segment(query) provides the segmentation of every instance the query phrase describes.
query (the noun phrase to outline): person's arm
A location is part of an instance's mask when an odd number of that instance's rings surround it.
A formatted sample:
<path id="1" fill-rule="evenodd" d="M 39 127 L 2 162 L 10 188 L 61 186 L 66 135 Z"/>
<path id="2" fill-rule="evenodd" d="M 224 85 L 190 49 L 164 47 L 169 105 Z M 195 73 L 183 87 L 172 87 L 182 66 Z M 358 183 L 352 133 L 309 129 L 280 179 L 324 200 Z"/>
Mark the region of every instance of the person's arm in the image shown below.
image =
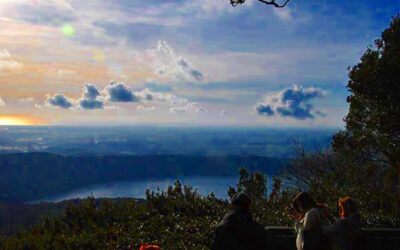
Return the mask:
<path id="1" fill-rule="evenodd" d="M 298 233 L 300 233 L 301 230 L 302 232 L 303 224 L 304 219 L 300 220 L 299 222 L 299 220 L 295 220 L 295 231 Z"/>
<path id="2" fill-rule="evenodd" d="M 321 226 L 321 233 L 323 233 L 325 235 L 329 235 L 331 236 L 339 234 L 342 230 L 343 232 L 343 223 L 344 223 L 343 219 L 338 219 L 337 221 L 331 224 L 327 225 L 325 225 Z"/>

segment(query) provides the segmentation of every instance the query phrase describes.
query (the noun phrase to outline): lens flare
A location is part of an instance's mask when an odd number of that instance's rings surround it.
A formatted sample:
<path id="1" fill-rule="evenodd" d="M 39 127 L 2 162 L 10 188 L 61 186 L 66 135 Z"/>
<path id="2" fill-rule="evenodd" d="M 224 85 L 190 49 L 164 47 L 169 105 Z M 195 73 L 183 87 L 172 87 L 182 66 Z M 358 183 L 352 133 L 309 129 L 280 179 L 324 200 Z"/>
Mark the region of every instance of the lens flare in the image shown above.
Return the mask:
<path id="1" fill-rule="evenodd" d="M 95 49 L 92 51 L 93 53 L 92 61 L 97 62 L 104 62 L 106 58 L 106 57 L 103 51 L 99 49 Z"/>
<path id="2" fill-rule="evenodd" d="M 63 35 L 70 36 L 74 35 L 75 31 L 75 30 L 71 25 L 67 24 L 65 25 L 63 25 L 62 30 L 62 32 L 65 34 Z"/>

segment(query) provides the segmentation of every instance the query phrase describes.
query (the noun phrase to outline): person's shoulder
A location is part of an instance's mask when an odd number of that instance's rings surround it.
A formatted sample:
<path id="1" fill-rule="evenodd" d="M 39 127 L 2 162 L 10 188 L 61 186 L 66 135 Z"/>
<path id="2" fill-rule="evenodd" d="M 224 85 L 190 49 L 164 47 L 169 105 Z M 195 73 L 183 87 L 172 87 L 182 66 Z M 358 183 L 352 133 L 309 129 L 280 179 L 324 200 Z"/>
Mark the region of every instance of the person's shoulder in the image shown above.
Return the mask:
<path id="1" fill-rule="evenodd" d="M 311 209 L 307 211 L 305 215 L 306 217 L 311 215 L 314 216 L 320 216 L 321 214 L 321 213 L 320 209 L 316 208 L 311 208 Z"/>
<path id="2" fill-rule="evenodd" d="M 223 218 L 223 222 L 228 221 L 234 220 L 237 216 L 238 215 L 234 212 L 230 212 L 226 214 L 225 215 Z"/>
<path id="3" fill-rule="evenodd" d="M 225 215 L 222 220 L 216 227 L 216 229 L 226 228 L 224 227 L 226 227 L 234 221 L 236 216 L 238 216 L 235 213 L 231 212 L 226 214 Z"/>

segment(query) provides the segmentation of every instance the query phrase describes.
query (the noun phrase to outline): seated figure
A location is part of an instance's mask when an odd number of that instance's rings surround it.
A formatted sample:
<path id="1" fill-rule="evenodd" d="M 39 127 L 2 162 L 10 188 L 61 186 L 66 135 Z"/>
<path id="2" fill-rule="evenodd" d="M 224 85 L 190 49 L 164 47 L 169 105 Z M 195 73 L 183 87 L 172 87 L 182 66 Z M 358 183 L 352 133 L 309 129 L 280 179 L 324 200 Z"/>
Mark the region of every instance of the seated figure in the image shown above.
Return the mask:
<path id="1" fill-rule="evenodd" d="M 339 200 L 340 218 L 335 222 L 329 225 L 325 225 L 321 227 L 322 234 L 328 239 L 330 248 L 332 250 L 349 250 L 356 249 L 356 243 L 361 230 L 360 223 L 360 216 L 357 212 L 357 207 L 354 201 L 350 197 L 346 197 Z"/>
<path id="2" fill-rule="evenodd" d="M 249 210 L 249 208 L 251 201 L 249 197 L 244 193 L 236 193 L 231 200 L 231 205 L 232 211 L 224 216 L 223 220 L 215 229 L 213 241 L 211 248 L 213 250 L 260 250 L 267 249 L 265 244 L 266 238 L 266 232 L 263 226 L 257 223 L 253 220 Z"/>
<path id="3" fill-rule="evenodd" d="M 322 204 L 316 202 L 310 193 L 306 192 L 301 192 L 296 194 L 292 201 L 293 214 L 290 215 L 295 222 L 295 230 L 297 233 L 296 244 L 297 250 L 323 250 L 327 249 L 326 243 L 320 229 L 321 225 L 327 221 L 329 217 L 327 213 L 326 206 Z"/>

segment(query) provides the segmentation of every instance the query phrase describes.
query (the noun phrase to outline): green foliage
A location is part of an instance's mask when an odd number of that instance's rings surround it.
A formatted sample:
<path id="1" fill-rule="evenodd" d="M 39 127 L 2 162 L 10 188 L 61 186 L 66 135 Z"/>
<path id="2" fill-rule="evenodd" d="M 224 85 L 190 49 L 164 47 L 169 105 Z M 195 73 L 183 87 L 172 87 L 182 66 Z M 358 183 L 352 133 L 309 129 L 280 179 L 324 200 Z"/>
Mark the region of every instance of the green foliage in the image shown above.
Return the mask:
<path id="1" fill-rule="evenodd" d="M 242 168 L 239 171 L 239 180 L 236 189 L 230 187 L 228 191 L 229 196 L 231 197 L 238 191 L 247 193 L 252 201 L 251 207 L 250 208 L 254 218 L 258 222 L 265 225 L 276 226 L 291 225 L 291 222 L 287 213 L 286 212 L 290 204 L 290 200 L 293 194 L 293 192 L 287 190 L 285 191 L 282 190 L 282 180 L 278 177 L 273 177 L 273 189 L 268 197 L 268 188 L 267 177 L 262 173 L 257 171 L 249 173 L 246 169 Z"/>
<path id="2" fill-rule="evenodd" d="M 399 81 L 400 77 L 400 16 L 396 16 L 392 21 L 389 27 L 383 31 L 381 38 L 375 41 L 375 47 L 369 47 L 361 58 L 361 62 L 350 69 L 348 87 L 351 93 L 347 99 L 350 106 L 349 113 L 345 118 L 346 130 L 338 133 L 334 136 L 333 145 L 336 169 L 330 177 L 337 185 L 333 187 L 340 193 L 351 195 L 359 199 L 363 210 L 368 217 L 367 222 L 371 224 L 387 224 L 400 226 L 399 220 L 400 216 L 400 89 Z"/>
<path id="3" fill-rule="evenodd" d="M 91 198 L 77 205 L 72 203 L 66 207 L 62 216 L 55 218 L 48 218 L 42 222 L 17 236 L 2 240 L 0 239 L 1 246 L 10 249 L 136 249 L 143 244 L 157 244 L 166 249 L 209 249 L 215 227 L 230 210 L 230 206 L 227 200 L 217 199 L 212 193 L 205 197 L 201 195 L 189 185 L 182 186 L 180 182 L 176 181 L 173 186 L 168 187 L 167 190 L 146 191 L 146 200 L 142 202 L 135 202 L 131 199 L 117 201 L 105 198 L 102 203 L 98 204 L 95 199 Z M 285 208 L 289 203 L 289 195 L 281 190 L 280 179 L 274 178 L 276 184 L 271 195 L 267 197 L 267 178 L 259 172 L 248 173 L 246 169 L 241 169 L 237 189 L 247 193 L 254 199 L 251 209 L 255 219 L 262 223 L 270 225 L 282 225 L 289 224 L 290 220 L 285 213 Z"/>
<path id="4" fill-rule="evenodd" d="M 339 216 L 338 203 L 339 198 L 349 196 L 353 198 L 357 204 L 365 226 L 368 227 L 400 227 L 400 222 L 399 211 L 397 205 L 397 200 L 395 194 L 386 192 L 383 188 L 387 184 L 383 183 L 385 174 L 380 168 L 373 164 L 354 165 L 350 159 L 343 159 L 342 156 L 331 151 L 320 152 L 316 153 L 306 153 L 301 147 L 296 157 L 292 161 L 284 176 L 285 183 L 290 183 L 289 188 L 294 191 L 309 191 L 316 198 L 318 202 L 326 204 L 330 214 L 337 217 Z"/>
<path id="5" fill-rule="evenodd" d="M 350 109 L 348 114 L 345 119 L 346 125 L 346 129 L 345 133 L 339 133 L 336 141 L 335 148 L 340 149 L 343 143 L 348 144 L 349 148 L 362 153 L 364 158 L 373 161 L 380 160 L 394 167 L 398 167 L 400 162 L 400 88 L 399 84 L 400 74 L 400 60 L 399 56 L 400 50 L 400 19 L 398 15 L 392 21 L 390 27 L 383 31 L 381 38 L 375 41 L 376 48 L 369 47 L 361 58 L 361 62 L 352 68 L 349 73 L 349 78 L 348 87 L 351 93 L 347 100 L 350 105 Z"/>
<path id="6" fill-rule="evenodd" d="M 230 210 L 230 205 L 227 200 L 217 199 L 212 193 L 205 197 L 201 195 L 189 185 L 182 186 L 180 182 L 176 181 L 173 186 L 169 186 L 166 190 L 146 191 L 146 200 L 137 202 L 132 199 L 103 199 L 101 204 L 92 197 L 80 203 L 70 204 L 66 207 L 62 216 L 55 218 L 47 218 L 41 223 L 16 236 L 7 238 L 0 236 L 0 247 L 8 249 L 136 249 L 143 244 L 154 244 L 159 245 L 165 249 L 209 249 L 215 227 Z M 267 189 L 267 179 L 265 175 L 259 172 L 249 172 L 244 169 L 240 169 L 238 183 L 235 188 L 242 192 L 246 192 L 252 199 L 251 211 L 255 220 L 265 225 L 274 226 L 293 225 L 287 213 L 291 198 L 296 191 L 292 186 L 286 186 L 279 177 L 274 177 L 271 193 Z M 334 189 L 334 185 L 327 185 L 321 188 L 322 182 L 318 183 L 311 182 L 310 191 L 320 198 L 324 197 L 332 214 L 338 212 L 337 199 L 349 190 Z M 394 218 L 389 214 L 366 209 L 370 201 L 362 199 L 359 202 L 363 216 L 366 220 L 367 225 L 378 225 L 384 223 L 391 225 Z M 231 187 L 228 192 L 232 195 L 237 191 Z"/>

